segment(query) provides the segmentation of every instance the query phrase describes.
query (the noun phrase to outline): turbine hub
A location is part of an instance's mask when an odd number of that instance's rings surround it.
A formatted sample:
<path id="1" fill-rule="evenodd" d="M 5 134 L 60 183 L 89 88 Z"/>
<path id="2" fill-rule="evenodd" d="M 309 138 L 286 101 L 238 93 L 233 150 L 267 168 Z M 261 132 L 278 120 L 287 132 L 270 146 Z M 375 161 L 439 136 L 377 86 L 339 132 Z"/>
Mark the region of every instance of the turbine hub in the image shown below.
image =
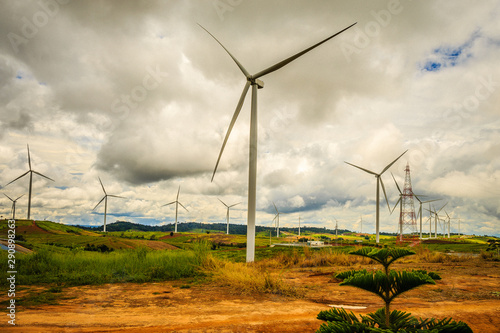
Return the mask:
<path id="1" fill-rule="evenodd" d="M 262 89 L 264 86 L 264 82 L 258 79 L 248 78 L 248 79 L 251 83 L 253 85 L 257 85 L 258 89 Z"/>

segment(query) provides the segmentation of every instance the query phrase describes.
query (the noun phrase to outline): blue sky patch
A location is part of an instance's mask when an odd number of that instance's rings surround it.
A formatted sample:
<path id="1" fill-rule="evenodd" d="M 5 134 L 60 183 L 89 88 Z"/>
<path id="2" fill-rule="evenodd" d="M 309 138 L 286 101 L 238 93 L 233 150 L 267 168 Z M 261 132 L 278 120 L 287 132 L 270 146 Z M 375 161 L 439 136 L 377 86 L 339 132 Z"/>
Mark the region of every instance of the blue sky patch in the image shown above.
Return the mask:
<path id="1" fill-rule="evenodd" d="M 454 46 L 444 45 L 434 49 L 432 53 L 424 63 L 422 66 L 423 71 L 435 72 L 441 70 L 445 68 L 452 67 L 459 65 L 464 62 L 473 55 L 471 49 L 476 39 L 480 37 L 479 32 L 475 32 L 469 39 L 462 44 L 458 46 Z"/>

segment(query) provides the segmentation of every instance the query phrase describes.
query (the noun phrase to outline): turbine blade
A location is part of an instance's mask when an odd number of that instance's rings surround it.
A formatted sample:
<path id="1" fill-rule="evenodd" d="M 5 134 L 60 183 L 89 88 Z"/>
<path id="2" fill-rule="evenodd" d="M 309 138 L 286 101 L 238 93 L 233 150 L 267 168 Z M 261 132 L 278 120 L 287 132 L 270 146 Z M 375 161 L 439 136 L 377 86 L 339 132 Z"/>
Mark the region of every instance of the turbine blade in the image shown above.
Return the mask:
<path id="1" fill-rule="evenodd" d="M 348 29 L 355 25 L 358 22 L 356 22 L 340 31 L 323 40 L 304 50 L 278 63 L 268 68 L 263 70 L 252 76 L 255 79 L 275 71 L 281 68 L 296 59 L 308 52 L 324 43 L 338 35 Z"/>
<path id="2" fill-rule="evenodd" d="M 233 60 L 247 78 L 251 76 L 250 75 L 246 69 L 243 66 L 226 48 L 219 40 L 206 29 L 202 26 L 199 24 L 198 24 L 201 28 L 205 30 L 208 34 L 214 38 L 228 54 Z"/>
<path id="3" fill-rule="evenodd" d="M 29 149 L 29 145 L 27 144 L 28 157 L 29 169 L 30 170 L 32 169 L 31 164 L 30 153 Z"/>
<path id="4" fill-rule="evenodd" d="M 104 187 L 102 182 L 99 176 L 98 178 L 100 183 L 102 187 L 104 193 L 107 195 L 107 194 Z"/>
<path id="5" fill-rule="evenodd" d="M 384 196 L 389 210 L 390 212 L 390 208 L 386 193 L 384 184 L 382 180 L 381 176 L 379 176 L 380 182 L 383 190 Z"/>
<path id="6" fill-rule="evenodd" d="M 124 198 L 125 200 L 125 197 L 114 195 L 106 195 L 109 197 Z"/>
<path id="7" fill-rule="evenodd" d="M 391 175 L 395 183 L 400 194 L 402 194 L 402 192 L 396 180 L 395 179 L 394 175 L 393 175 L 391 171 Z"/>
<path id="8" fill-rule="evenodd" d="M 31 171 L 34 173 L 45 178 L 49 180 L 54 181 L 54 180 L 36 171 Z"/>
<path id="9" fill-rule="evenodd" d="M 107 196 L 104 196 L 93 209 L 94 210 L 99 206 L 106 197 Z"/>
<path id="10" fill-rule="evenodd" d="M 361 167 L 355 165 L 348 162 L 345 162 L 345 163 L 355 167 L 364 171 L 368 173 L 372 174 L 376 176 L 377 176 L 379 175 L 374 172 L 367 169 L 365 169 Z"/>
<path id="11" fill-rule="evenodd" d="M 446 203 L 438 210 L 436 214 L 440 212 L 447 204 L 449 202 Z"/>
<path id="12" fill-rule="evenodd" d="M 161 206 L 161 207 L 169 205 L 176 203 L 176 201 L 174 201 L 169 203 L 168 203 Z"/>
<path id="13" fill-rule="evenodd" d="M 390 212 L 392 214 L 395 209 L 400 202 L 402 198 L 401 199 L 401 195 L 400 197 L 396 203 L 393 208 Z"/>
<path id="14" fill-rule="evenodd" d="M 13 202 L 14 202 L 14 200 L 4 193 L 5 196 Z M 17 200 L 17 199 L 16 198 L 16 200 Z"/>
<path id="15" fill-rule="evenodd" d="M 273 203 L 274 207 L 277 213 L 278 215 L 279 213 L 279 211 L 278 211 L 276 206 L 274 202 Z"/>
<path id="16" fill-rule="evenodd" d="M 404 152 L 393 161 L 393 162 L 386 166 L 380 174 L 381 175 L 395 163 L 399 158 L 405 154 L 408 150 L 407 150 Z"/>
<path id="17" fill-rule="evenodd" d="M 244 88 L 237 106 L 232 118 L 227 132 L 222 145 L 214 170 L 211 181 L 213 182 L 214 177 L 223 152 L 228 139 L 231 132 L 238 116 L 240 112 L 246 95 L 250 86 L 250 81 L 247 81 Z"/>
<path id="18" fill-rule="evenodd" d="M 24 194 L 20 196 L 14 200 L 14 202 L 18 200 L 19 199 L 24 196 Z"/>
<path id="19" fill-rule="evenodd" d="M 413 194 L 414 196 L 419 202 L 421 205 L 423 203 L 420 199 L 416 194 Z"/>
<path id="20" fill-rule="evenodd" d="M 218 200 L 222 203 L 228 208 L 230 207 L 222 201 L 222 200 L 218 198 Z"/>
<path id="21" fill-rule="evenodd" d="M 443 199 L 433 199 L 435 200 L 430 200 L 422 202 L 423 203 L 428 203 L 441 200 Z"/>
<path id="22" fill-rule="evenodd" d="M 177 196 L 176 197 L 177 202 L 178 201 L 180 190 L 180 186 L 179 184 L 178 191 Z"/>
<path id="23" fill-rule="evenodd" d="M 182 203 L 178 202 L 180 206 L 182 206 L 185 210 L 189 212 L 187 208 L 182 205 Z"/>
<path id="24" fill-rule="evenodd" d="M 240 201 L 240 203 L 236 203 L 232 205 L 231 205 L 227 208 L 230 208 L 237 205 L 241 203 Z"/>
<path id="25" fill-rule="evenodd" d="M 26 172 L 12 181 L 10 182 L 5 185 L 6 186 L 10 184 L 23 177 L 30 172 L 30 170 Z"/>

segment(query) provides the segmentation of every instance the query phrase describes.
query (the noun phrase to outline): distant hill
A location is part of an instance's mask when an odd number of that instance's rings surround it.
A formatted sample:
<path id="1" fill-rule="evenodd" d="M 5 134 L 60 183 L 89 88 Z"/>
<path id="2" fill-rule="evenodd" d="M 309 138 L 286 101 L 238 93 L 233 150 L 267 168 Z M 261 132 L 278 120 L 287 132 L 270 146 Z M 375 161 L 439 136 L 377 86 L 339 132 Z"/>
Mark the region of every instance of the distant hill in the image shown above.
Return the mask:
<path id="1" fill-rule="evenodd" d="M 124 221 L 117 221 L 113 223 L 107 224 L 106 228 L 108 232 L 117 231 L 126 231 L 130 230 L 143 231 L 168 232 L 172 232 L 176 229 L 174 223 L 160 226 L 154 226 L 135 223 Z M 195 230 L 213 231 L 226 232 L 227 225 L 224 223 L 211 223 L 187 222 L 178 224 L 178 232 L 192 232 Z M 330 234 L 335 235 L 335 230 L 325 228 L 313 227 L 301 227 L 301 233 L 304 234 L 308 233 L 321 234 Z M 233 234 L 246 235 L 248 226 L 240 224 L 230 224 L 230 233 Z M 98 226 L 94 227 L 90 226 L 76 226 L 79 228 L 91 231 L 103 231 L 103 226 Z M 280 232 L 297 233 L 297 228 L 280 227 Z M 256 226 L 256 232 L 274 230 L 274 227 L 270 227 Z M 350 233 L 351 231 L 344 229 L 339 229 L 338 234 Z"/>

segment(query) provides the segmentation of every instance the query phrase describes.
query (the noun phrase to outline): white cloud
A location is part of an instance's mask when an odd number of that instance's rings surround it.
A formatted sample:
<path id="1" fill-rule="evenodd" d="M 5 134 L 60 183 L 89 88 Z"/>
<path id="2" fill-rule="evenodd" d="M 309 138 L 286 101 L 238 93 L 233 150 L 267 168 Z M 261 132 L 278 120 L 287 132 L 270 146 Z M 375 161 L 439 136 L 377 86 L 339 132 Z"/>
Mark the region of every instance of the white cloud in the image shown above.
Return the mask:
<path id="1" fill-rule="evenodd" d="M 225 212 L 217 197 L 241 203 L 230 214 L 232 221 L 245 224 L 250 96 L 246 100 L 223 155 L 213 184 L 210 180 L 222 141 L 246 80 L 229 56 L 196 22 L 208 28 L 252 74 L 357 21 L 356 26 L 264 79 L 266 87 L 258 92 L 259 126 L 258 205 L 257 224 L 269 224 L 273 216 L 273 201 L 286 212 L 282 223 L 297 223 L 299 213 L 305 224 L 333 227 L 335 217 L 343 227 L 356 227 L 362 214 L 365 231 L 374 232 L 375 178 L 342 162 L 347 161 L 377 172 L 408 148 L 408 153 L 389 170 L 401 181 L 406 163 L 410 162 L 414 191 L 448 201 L 447 207 L 462 217 L 463 231 L 498 234 L 498 202 L 500 70 L 497 65 L 500 46 L 498 1 L 463 3 L 399 1 L 343 2 L 341 1 L 262 1 L 242 2 L 221 13 L 209 2 L 110 2 L 71 2 L 60 6 L 56 14 L 29 31 L 36 13 L 43 11 L 37 1 L 1 4 L 0 29 L 6 33 L 0 42 L 0 184 L 4 185 L 27 170 L 26 143 L 30 144 L 34 169 L 55 179 L 55 183 L 36 178 L 32 214 L 40 219 L 48 216 L 66 223 L 102 224 L 102 216 L 90 211 L 103 195 L 96 177 L 100 176 L 110 191 L 128 198 L 110 201 L 110 209 L 121 219 L 147 223 L 165 223 L 173 220 L 172 207 L 159 207 L 173 200 L 180 184 L 182 201 L 188 209 L 182 219 L 224 222 Z M 383 207 L 381 231 L 396 231 L 397 219 Z M 26 178 L 2 189 L 7 195 L 27 192 Z M 397 200 L 397 193 L 388 171 L 383 177 L 390 200 Z M 430 62 L 441 63 L 439 70 L 428 71 L 423 68 Z M 0 198 L 5 216 L 9 212 L 10 202 Z M 19 214 L 26 214 L 26 199 L 19 202 Z M 17 46 L 6 35 L 20 35 Z M 356 52 L 346 54 L 346 47 Z"/>

